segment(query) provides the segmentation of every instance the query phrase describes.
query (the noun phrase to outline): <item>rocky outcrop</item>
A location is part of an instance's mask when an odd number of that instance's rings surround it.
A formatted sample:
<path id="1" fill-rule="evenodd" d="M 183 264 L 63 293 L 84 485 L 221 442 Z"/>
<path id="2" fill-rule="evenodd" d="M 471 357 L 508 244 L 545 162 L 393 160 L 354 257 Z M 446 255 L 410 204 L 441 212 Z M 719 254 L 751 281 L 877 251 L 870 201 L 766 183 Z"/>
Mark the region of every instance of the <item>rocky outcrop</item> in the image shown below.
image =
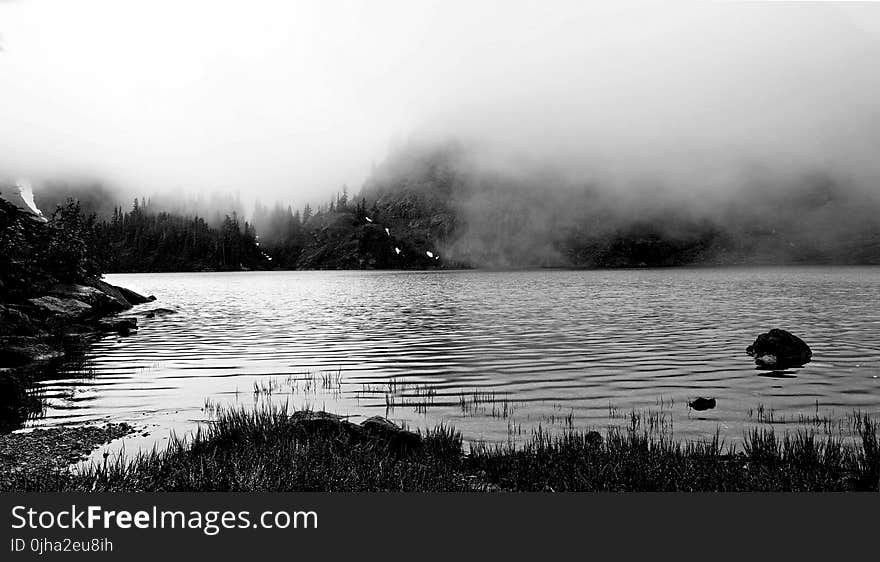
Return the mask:
<path id="1" fill-rule="evenodd" d="M 123 287 L 116 287 L 125 299 L 127 301 L 132 305 L 138 305 L 148 303 L 156 300 L 156 297 L 152 295 L 146 297 Z"/>
<path id="2" fill-rule="evenodd" d="M 31 363 L 49 362 L 60 359 L 72 348 L 80 348 L 92 338 L 104 333 L 128 335 L 137 330 L 137 320 L 133 318 L 119 318 L 117 314 L 131 308 L 133 304 L 128 298 L 140 303 L 149 302 L 150 298 L 98 281 L 95 285 L 63 284 L 52 287 L 47 295 L 31 298 L 19 303 L 0 305 L 0 367 L 18 367 Z"/>
<path id="3" fill-rule="evenodd" d="M 125 288 L 112 285 L 101 280 L 94 282 L 93 286 L 122 303 L 128 308 L 149 302 L 155 301 L 156 297 L 151 295 L 147 297 Z"/>
<path id="4" fill-rule="evenodd" d="M 131 307 L 130 303 L 124 299 L 120 299 L 97 288 L 83 285 L 66 284 L 64 285 L 56 285 L 50 290 L 49 295 L 63 299 L 71 299 L 85 303 L 92 307 L 94 313 L 103 315 L 121 312 Z"/>
<path id="5" fill-rule="evenodd" d="M 0 433 L 20 426 L 28 416 L 40 409 L 40 401 L 31 391 L 34 381 L 54 371 L 57 362 L 75 357 L 94 340 L 102 335 L 110 333 L 126 336 L 137 330 L 137 319 L 129 317 L 121 317 L 116 314 L 131 308 L 133 304 L 128 298 L 136 302 L 150 302 L 147 297 L 100 282 L 93 285 L 56 285 L 50 289 L 48 294 L 13 303 L 0 304 Z"/>
<path id="6" fill-rule="evenodd" d="M 755 358 L 755 363 L 762 368 L 779 369 L 802 366 L 811 360 L 812 352 L 808 345 L 798 337 L 785 330 L 772 328 L 769 332 L 759 335 L 753 344 L 747 347 L 746 353 Z"/>

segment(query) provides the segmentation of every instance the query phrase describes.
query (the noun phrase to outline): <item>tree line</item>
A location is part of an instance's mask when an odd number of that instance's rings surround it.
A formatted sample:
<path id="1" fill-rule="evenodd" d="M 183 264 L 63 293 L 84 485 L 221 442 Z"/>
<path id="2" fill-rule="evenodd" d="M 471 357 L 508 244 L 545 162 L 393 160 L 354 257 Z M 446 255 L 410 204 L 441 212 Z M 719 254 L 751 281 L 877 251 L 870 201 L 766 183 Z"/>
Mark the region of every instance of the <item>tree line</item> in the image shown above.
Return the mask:
<path id="1" fill-rule="evenodd" d="M 148 272 L 183 271 L 294 269 L 302 265 L 303 255 L 308 248 L 322 244 L 332 224 L 340 221 L 349 226 L 366 222 L 367 210 L 365 199 L 352 204 L 346 187 L 326 203 L 314 209 L 308 204 L 297 210 L 277 204 L 271 208 L 257 202 L 252 220 L 245 220 L 235 211 L 210 221 L 198 215 L 155 210 L 152 201 L 144 198 L 134 199 L 130 208 L 114 207 L 111 217 L 99 221 L 94 218 L 96 243 L 105 257 L 104 262 L 107 272 Z M 346 233 L 352 229 L 342 228 Z"/>
<path id="2" fill-rule="evenodd" d="M 270 261 L 259 247 L 254 226 L 247 221 L 242 221 L 236 212 L 227 215 L 216 225 L 211 225 L 202 217 L 195 215 L 183 215 L 165 211 L 153 212 L 149 202 L 135 199 L 130 210 L 115 207 L 111 217 L 98 224 L 97 235 L 102 245 L 108 252 L 107 268 L 109 272 L 231 270 L 267 268 Z"/>

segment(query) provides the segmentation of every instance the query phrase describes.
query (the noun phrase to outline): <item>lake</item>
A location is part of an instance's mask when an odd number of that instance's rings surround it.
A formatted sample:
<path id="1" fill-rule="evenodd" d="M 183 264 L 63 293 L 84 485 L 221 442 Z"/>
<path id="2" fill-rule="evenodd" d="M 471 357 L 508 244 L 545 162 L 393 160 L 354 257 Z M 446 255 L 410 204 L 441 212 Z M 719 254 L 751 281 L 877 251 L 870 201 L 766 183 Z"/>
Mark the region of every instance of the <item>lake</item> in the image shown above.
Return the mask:
<path id="1" fill-rule="evenodd" d="M 140 332 L 129 337 L 107 337 L 93 346 L 84 365 L 42 383 L 47 405 L 45 415 L 30 425 L 43 426 L 94 421 L 128 421 L 141 430 L 122 444 L 128 451 L 163 443 L 172 431 L 181 435 L 210 420 L 217 407 L 268 402 L 325 409 L 359 419 L 379 414 L 418 429 L 444 422 L 459 428 L 468 440 L 504 441 L 527 436 L 532 429 L 589 428 L 625 423 L 630 409 L 664 412 L 679 438 L 696 438 L 719 432 L 733 442 L 762 415 L 781 421 L 813 414 L 843 416 L 856 408 L 876 414 L 880 407 L 880 267 L 801 267 L 587 271 L 339 271 L 200 273 L 108 275 L 109 281 L 159 298 L 131 312 L 160 307 L 176 309 L 175 315 L 139 316 Z M 789 329 L 813 348 L 813 361 L 804 367 L 777 373 L 757 370 L 744 350 L 757 335 L 774 327 Z M 686 401 L 700 396 L 717 398 L 717 408 L 703 412 L 690 411 Z"/>

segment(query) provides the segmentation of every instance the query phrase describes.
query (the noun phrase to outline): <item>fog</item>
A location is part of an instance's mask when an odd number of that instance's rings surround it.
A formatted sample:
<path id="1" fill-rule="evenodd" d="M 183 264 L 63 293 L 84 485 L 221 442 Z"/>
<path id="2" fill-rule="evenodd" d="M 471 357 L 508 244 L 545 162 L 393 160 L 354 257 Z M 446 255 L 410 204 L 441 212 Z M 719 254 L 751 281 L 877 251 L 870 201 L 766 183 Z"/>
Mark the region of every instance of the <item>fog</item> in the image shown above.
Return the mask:
<path id="1" fill-rule="evenodd" d="M 599 6 L 584 2 L 335 2 L 130 2 L 21 0 L 0 3 L 0 175 L 16 178 L 101 181 L 131 194 L 239 192 L 243 198 L 294 204 L 323 199 L 346 183 L 357 190 L 392 148 L 413 141 L 457 139 L 491 165 L 508 171 L 545 166 L 576 181 L 593 181 L 619 190 L 682 189 L 697 193 L 728 191 L 758 175 L 785 183 L 802 173 L 823 172 L 873 190 L 880 175 L 880 71 L 880 7 L 841 5 L 700 4 Z"/>

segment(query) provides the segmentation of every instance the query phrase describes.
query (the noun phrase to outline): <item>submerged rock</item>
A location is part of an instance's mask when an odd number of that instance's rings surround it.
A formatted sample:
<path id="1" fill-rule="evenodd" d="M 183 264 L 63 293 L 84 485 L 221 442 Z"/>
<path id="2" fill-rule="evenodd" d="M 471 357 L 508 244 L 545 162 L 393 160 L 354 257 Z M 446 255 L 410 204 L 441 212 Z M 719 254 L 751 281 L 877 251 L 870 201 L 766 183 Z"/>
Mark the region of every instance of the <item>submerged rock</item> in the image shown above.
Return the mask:
<path id="1" fill-rule="evenodd" d="M 772 328 L 769 332 L 759 335 L 753 344 L 747 347 L 746 353 L 755 358 L 755 363 L 763 368 L 780 369 L 801 366 L 810 361 L 812 356 L 812 351 L 804 341 L 785 330 Z"/>
<path id="2" fill-rule="evenodd" d="M 697 411 L 703 411 L 716 408 L 716 399 L 714 398 L 709 399 L 701 397 L 699 397 L 691 401 L 688 402 L 688 406 L 693 409 Z"/>
<path id="3" fill-rule="evenodd" d="M 164 308 L 157 308 L 154 309 L 143 311 L 139 313 L 147 318 L 151 318 L 165 316 L 179 313 L 177 311 L 172 309 Z"/>
<path id="4" fill-rule="evenodd" d="M 101 320 L 97 326 L 102 332 L 117 333 L 123 336 L 130 335 L 133 331 L 137 331 L 138 327 L 137 320 L 133 318 L 113 318 L 111 319 Z"/>

